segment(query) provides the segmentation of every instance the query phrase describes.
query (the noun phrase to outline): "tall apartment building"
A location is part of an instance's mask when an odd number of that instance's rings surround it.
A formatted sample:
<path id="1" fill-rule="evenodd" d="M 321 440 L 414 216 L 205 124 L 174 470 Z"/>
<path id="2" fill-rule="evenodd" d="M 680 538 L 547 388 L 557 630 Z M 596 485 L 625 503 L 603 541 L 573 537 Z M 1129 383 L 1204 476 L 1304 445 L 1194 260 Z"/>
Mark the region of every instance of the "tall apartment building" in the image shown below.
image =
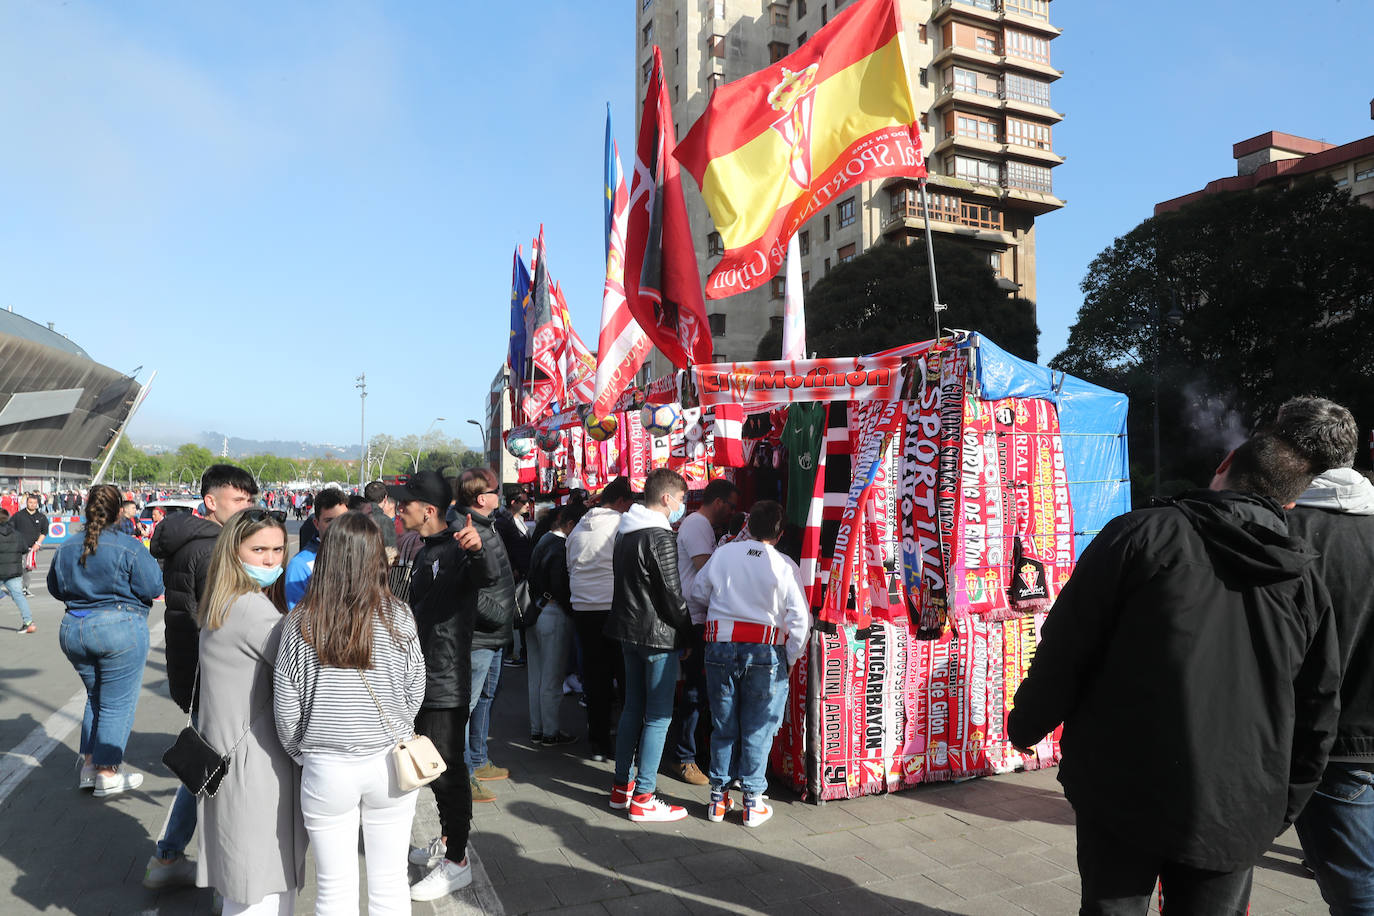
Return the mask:
<path id="1" fill-rule="evenodd" d="M 1063 74 L 1050 64 L 1050 43 L 1061 31 L 1049 23 L 1049 0 L 900 0 L 907 68 L 921 122 L 922 143 L 928 159 L 930 214 L 933 231 L 962 238 L 983 252 L 1009 294 L 1036 299 L 1035 217 L 1064 206 L 1054 194 L 1051 169 L 1064 160 L 1053 151 L 1052 129 L 1063 117 L 1051 105 L 1051 84 Z M 704 111 L 713 89 L 772 64 L 796 49 L 853 0 L 636 0 L 637 120 L 641 117 L 655 43 L 662 49 L 666 82 L 679 140 Z M 863 183 L 811 218 L 798 233 L 804 284 L 809 288 L 835 266 L 880 243 L 906 244 L 924 233 L 920 199 L 913 179 L 891 178 Z M 716 361 L 754 359 L 758 340 L 782 317 L 783 281 L 781 274 L 761 289 L 706 303 Z M 683 185 L 703 281 L 724 250 L 694 181 L 684 172 Z M 667 370 L 666 361 L 655 351 L 653 375 Z"/>

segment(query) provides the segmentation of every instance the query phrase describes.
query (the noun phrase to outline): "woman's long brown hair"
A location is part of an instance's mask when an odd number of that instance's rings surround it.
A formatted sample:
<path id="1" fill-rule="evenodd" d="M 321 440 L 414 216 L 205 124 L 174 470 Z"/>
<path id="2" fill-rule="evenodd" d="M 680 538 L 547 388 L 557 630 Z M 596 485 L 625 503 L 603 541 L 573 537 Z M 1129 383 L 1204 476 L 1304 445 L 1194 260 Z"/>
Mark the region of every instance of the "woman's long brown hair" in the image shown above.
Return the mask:
<path id="1" fill-rule="evenodd" d="M 388 565 L 381 533 L 370 517 L 358 511 L 351 511 L 332 520 L 323 538 L 305 594 L 292 612 L 304 640 L 314 648 L 321 665 L 338 668 L 369 669 L 373 667 L 373 620 L 379 620 L 396 641 L 401 641 L 394 622 L 397 603 L 388 586 L 387 575 Z"/>
<path id="2" fill-rule="evenodd" d="M 96 552 L 101 532 L 117 524 L 121 513 L 123 498 L 118 488 L 112 485 L 102 484 L 90 488 L 87 499 L 82 552 L 78 562 L 84 568 L 88 557 Z"/>

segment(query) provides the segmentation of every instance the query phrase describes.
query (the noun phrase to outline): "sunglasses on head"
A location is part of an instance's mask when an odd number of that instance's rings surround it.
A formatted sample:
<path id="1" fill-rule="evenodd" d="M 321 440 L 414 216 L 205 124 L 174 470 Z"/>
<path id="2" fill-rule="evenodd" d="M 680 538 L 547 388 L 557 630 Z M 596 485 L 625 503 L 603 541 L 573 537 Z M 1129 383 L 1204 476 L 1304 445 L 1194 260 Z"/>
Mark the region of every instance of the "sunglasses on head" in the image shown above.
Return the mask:
<path id="1" fill-rule="evenodd" d="M 266 520 L 271 517 L 267 510 L 259 508 L 242 510 L 242 513 L 247 520 L 254 522 L 260 522 Z"/>

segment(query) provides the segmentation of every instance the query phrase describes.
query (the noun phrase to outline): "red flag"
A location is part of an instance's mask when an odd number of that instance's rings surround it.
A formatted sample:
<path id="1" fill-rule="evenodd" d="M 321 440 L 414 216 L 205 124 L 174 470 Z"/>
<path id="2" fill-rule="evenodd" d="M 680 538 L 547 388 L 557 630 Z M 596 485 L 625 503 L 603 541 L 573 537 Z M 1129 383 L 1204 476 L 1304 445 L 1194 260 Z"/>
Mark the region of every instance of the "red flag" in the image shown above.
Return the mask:
<path id="1" fill-rule="evenodd" d="M 624 283 L 629 309 L 652 342 L 680 369 L 692 363 L 710 363 L 712 347 L 689 220 L 682 194 L 678 162 L 671 155 L 676 142 L 669 101 L 666 95 L 660 49 L 655 45 L 652 71 L 639 131 L 634 172 L 630 193 Z"/>
<path id="2" fill-rule="evenodd" d="M 543 235 L 542 224 L 532 252 L 533 274 L 531 289 L 531 306 L 526 314 L 532 371 L 529 382 L 531 394 L 526 400 L 523 421 L 528 422 L 534 419 L 553 402 L 562 402 L 565 397 L 565 375 L 559 362 L 565 346 L 564 329 L 554 308 Z"/>

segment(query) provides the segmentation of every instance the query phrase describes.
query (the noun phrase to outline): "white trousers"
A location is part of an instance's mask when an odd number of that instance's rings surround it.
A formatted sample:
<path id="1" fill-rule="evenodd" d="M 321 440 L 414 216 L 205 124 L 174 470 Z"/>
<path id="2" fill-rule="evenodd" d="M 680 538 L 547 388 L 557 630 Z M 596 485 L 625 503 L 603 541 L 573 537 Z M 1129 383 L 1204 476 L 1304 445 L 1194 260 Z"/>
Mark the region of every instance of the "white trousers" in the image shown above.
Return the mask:
<path id="1" fill-rule="evenodd" d="M 294 912 L 295 892 L 287 893 L 268 894 L 255 904 L 243 904 L 226 898 L 223 902 L 222 916 L 291 916 Z"/>
<path id="2" fill-rule="evenodd" d="M 304 821 L 316 859 L 316 916 L 358 913 L 359 881 L 357 839 L 360 821 L 362 826 L 368 887 L 368 913 L 372 916 L 412 913 L 407 870 L 411 829 L 418 792 L 401 793 L 395 786 L 390 748 L 361 758 L 305 753 L 301 787 L 301 806 Z"/>

